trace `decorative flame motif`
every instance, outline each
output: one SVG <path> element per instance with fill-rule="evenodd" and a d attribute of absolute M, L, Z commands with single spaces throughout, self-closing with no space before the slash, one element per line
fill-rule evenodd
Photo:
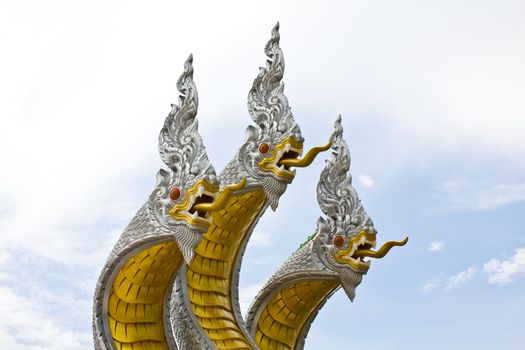
<path fill-rule="evenodd" d="M 153 214 L 161 225 L 168 227 L 180 225 L 181 221 L 173 220 L 173 214 L 172 209 L 175 204 L 169 192 L 174 188 L 179 188 L 176 203 L 192 204 L 187 197 L 190 193 L 206 194 L 212 198 L 218 190 L 218 180 L 213 167 L 208 158 L 200 135 L 198 131 L 198 122 L 196 118 L 198 107 L 198 94 L 193 78 L 193 56 L 190 55 L 184 65 L 184 70 L 177 82 L 177 88 L 181 92 L 178 105 L 172 104 L 172 109 L 165 120 L 164 125 L 159 135 L 159 153 L 162 160 L 170 168 L 166 170 L 162 169 L 157 173 L 157 187 L 150 197 L 150 206 Z M 193 221 L 187 214 L 189 224 L 203 223 L 197 217 Z M 194 236 L 193 241 L 197 240 L 198 236 Z M 193 187 L 200 185 L 201 189 Z M 175 216 L 177 220 L 182 216 Z"/>
<path fill-rule="evenodd" d="M 208 176 L 210 180 L 215 180 L 216 177 L 215 172 L 206 154 L 202 140 L 198 131 L 198 122 L 196 118 L 198 106 L 198 99 L 197 90 L 193 78 L 193 56 L 190 55 L 184 65 L 184 71 L 177 81 L 177 88 L 181 92 L 178 105 L 172 104 L 172 109 L 165 121 L 164 126 L 161 131 L 159 137 L 159 151 L 161 158 L 167 166 L 175 172 L 177 176 L 187 181 L 191 181 L 196 177 L 204 174 Z"/>
<path fill-rule="evenodd" d="M 299 127 L 294 119 L 286 97 L 284 94 L 284 84 L 282 81 L 285 66 L 283 54 L 279 44 L 280 39 L 279 28 L 279 23 L 277 23 L 271 33 L 271 38 L 266 45 L 264 50 L 269 59 L 266 68 L 260 68 L 260 72 L 254 81 L 251 89 L 248 95 L 248 110 L 250 115 L 255 123 L 268 138 L 273 141 L 283 139 L 285 134 L 295 136 L 296 140 L 302 142 L 303 140 Z"/>
<path fill-rule="evenodd" d="M 349 231 L 354 230 L 358 227 L 369 227 L 373 230 L 373 222 L 366 213 L 359 199 L 355 188 L 351 185 L 352 177 L 349 172 L 351 160 L 347 144 L 342 138 L 343 130 L 341 123 L 341 116 L 338 116 L 334 125 L 334 131 L 331 138 L 333 153 L 333 160 L 326 160 L 326 165 L 321 173 L 317 188 L 317 198 L 319 205 L 322 210 L 329 218 L 335 222 L 335 225 L 343 230 Z"/>
<path fill-rule="evenodd" d="M 246 141 L 241 147 L 236 159 L 238 165 L 234 167 L 240 176 L 247 177 L 249 183 L 254 182 L 263 187 L 273 210 L 277 208 L 279 199 L 295 176 L 295 171 L 291 167 L 306 167 L 312 162 L 318 153 L 329 148 L 329 145 L 315 148 L 309 152 L 303 160 L 297 159 L 303 152 L 303 139 L 300 129 L 293 116 L 287 98 L 284 93 L 284 84 L 282 80 L 284 71 L 284 58 L 280 46 L 279 23 L 277 23 L 272 31 L 270 39 L 264 48 L 268 59 L 265 67 L 260 69 L 258 74 L 253 83 L 248 95 L 248 111 L 255 124 L 247 127 L 246 134 Z"/>
<path fill-rule="evenodd" d="M 321 174 L 317 189 L 318 202 L 326 217 L 318 220 L 318 230 L 319 234 L 317 238 L 321 254 L 321 259 L 331 266 L 337 269 L 347 266 L 360 273 L 366 273 L 371 262 L 362 259 L 366 257 L 381 258 L 394 246 L 404 245 L 408 238 L 400 242 L 391 241 L 386 243 L 377 251 L 370 250 L 376 245 L 376 232 L 372 220 L 365 211 L 355 189 L 351 184 L 352 178 L 349 172 L 351 160 L 347 145 L 342 136 L 341 116 L 335 121 L 335 130 L 332 136 L 333 159 L 328 161 Z M 341 237 L 336 241 L 334 237 Z"/>

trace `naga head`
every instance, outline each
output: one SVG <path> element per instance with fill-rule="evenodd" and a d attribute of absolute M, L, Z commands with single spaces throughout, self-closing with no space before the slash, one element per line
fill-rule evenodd
<path fill-rule="evenodd" d="M 313 161 L 318 153 L 329 148 L 329 144 L 322 147 L 313 148 L 301 159 L 297 158 L 303 154 L 303 139 L 300 129 L 293 116 L 284 92 L 284 84 L 282 80 L 284 69 L 284 60 L 282 51 L 280 47 L 279 23 L 277 23 L 271 32 L 271 38 L 266 45 L 265 52 L 268 57 L 266 67 L 261 69 L 253 84 L 248 96 L 248 110 L 255 124 L 248 126 L 246 133 L 246 139 L 238 154 L 238 159 L 242 172 L 247 175 L 248 180 L 262 184 L 273 210 L 277 208 L 279 198 L 284 192 L 288 184 L 294 179 L 295 172 L 291 167 L 306 167 Z"/>
<path fill-rule="evenodd" d="M 212 204 L 220 198 L 218 179 L 205 151 L 201 136 L 198 132 L 198 122 L 196 118 L 198 106 L 198 96 L 193 77 L 192 54 L 184 64 L 184 71 L 177 81 L 177 87 L 181 94 L 178 105 L 171 105 L 172 109 L 168 115 L 159 136 L 159 151 L 161 159 L 169 168 L 159 170 L 157 177 L 157 185 L 150 197 L 149 202 L 150 210 L 156 223 L 174 234 L 184 257 L 187 262 L 191 261 L 195 248 L 204 232 L 208 229 L 211 219 L 208 210 L 195 207 L 199 204 Z"/>
<path fill-rule="evenodd" d="M 317 230 L 313 238 L 313 250 L 317 252 L 318 257 L 326 268 L 339 276 L 343 288 L 352 301 L 355 295 L 355 289 L 370 266 L 369 257 L 382 258 L 393 246 L 406 244 L 408 238 L 398 242 L 394 241 L 387 242 L 377 251 L 372 250 L 376 245 L 376 230 L 372 221 L 365 211 L 352 184 L 352 178 L 349 172 L 350 166 L 350 156 L 348 147 L 342 136 L 343 132 L 340 115 L 335 122 L 335 129 L 332 135 L 332 159 L 326 161 L 326 165 L 321 174 L 317 189 L 318 202 L 325 216 L 318 219 Z"/>

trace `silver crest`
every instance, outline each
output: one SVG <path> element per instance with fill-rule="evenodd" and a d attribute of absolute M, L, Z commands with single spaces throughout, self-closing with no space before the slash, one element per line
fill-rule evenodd
<path fill-rule="evenodd" d="M 277 23 L 271 33 L 271 37 L 265 47 L 265 52 L 268 57 L 266 68 L 260 68 L 259 74 L 254 81 L 248 95 L 248 111 L 255 124 L 247 127 L 246 134 L 246 141 L 241 147 L 237 157 L 239 171 L 250 180 L 262 185 L 268 197 L 271 206 L 274 211 L 277 207 L 279 198 L 284 192 L 291 179 L 281 177 L 270 171 L 264 171 L 259 167 L 259 163 L 274 152 L 275 147 L 287 138 L 291 138 L 302 145 L 303 139 L 299 126 L 294 119 L 286 97 L 284 93 L 284 84 L 282 80 L 284 69 L 284 59 L 282 51 L 279 45 L 280 38 L 279 31 L 279 23 Z M 263 143 L 269 146 L 267 153 L 261 154 L 260 147 Z M 295 151 L 302 153 L 302 148 Z"/>
<path fill-rule="evenodd" d="M 320 260 L 329 268 L 337 272 L 341 277 L 343 287 L 349 298 L 354 300 L 356 283 L 360 282 L 360 271 L 355 271 L 346 264 L 342 264 L 335 259 L 335 255 L 339 252 L 339 248 L 334 242 L 335 236 L 342 236 L 346 243 L 359 232 L 364 230 L 375 236 L 376 231 L 371 218 L 367 215 L 355 189 L 352 185 L 352 177 L 349 171 L 351 160 L 347 144 L 343 138 L 343 130 L 340 115 L 334 125 L 334 132 L 332 136 L 332 159 L 326 161 L 326 165 L 321 173 L 317 188 L 317 198 L 319 205 L 325 216 L 318 219 L 317 226 L 317 233 L 313 239 L 313 248 L 318 252 Z"/>
<path fill-rule="evenodd" d="M 280 40 L 279 27 L 278 22 L 272 30 L 270 39 L 267 43 L 264 50 L 269 59 L 265 68 L 261 67 L 258 75 L 254 81 L 248 95 L 248 110 L 250 115 L 257 126 L 257 132 L 263 135 L 258 135 L 261 141 L 281 141 L 287 136 L 293 136 L 299 141 L 303 141 L 299 127 L 294 119 L 286 97 L 284 94 L 284 83 L 282 80 L 285 67 L 284 57 L 281 49 L 279 45 Z"/>
<path fill-rule="evenodd" d="M 206 231 L 206 227 L 194 226 L 183 220 L 174 220 L 169 211 L 178 203 L 184 202 L 188 194 L 187 190 L 195 186 L 199 180 L 203 180 L 212 185 L 218 185 L 218 180 L 215 171 L 206 154 L 202 139 L 198 131 L 198 122 L 196 118 L 198 107 L 198 98 L 197 91 L 193 78 L 193 58 L 191 54 L 184 65 L 184 70 L 177 82 L 177 88 L 181 92 L 178 105 L 172 104 L 172 109 L 168 115 L 159 136 L 159 149 L 160 157 L 169 168 L 167 170 L 161 169 L 157 175 L 157 185 L 149 200 L 149 208 L 159 224 L 173 230 L 180 248 L 187 262 L 191 261 L 194 249 L 200 240 L 202 233 Z M 181 188 L 180 198 L 175 201 L 170 197 L 170 190 L 175 187 Z M 207 193 L 210 197 L 214 197 L 214 193 Z"/>
<path fill-rule="evenodd" d="M 198 122 L 196 118 L 198 106 L 198 97 L 196 87 L 193 78 L 193 58 L 191 54 L 184 65 L 184 70 L 177 82 L 177 88 L 181 93 L 178 105 L 172 104 L 172 109 L 168 115 L 159 136 L 159 149 L 160 157 L 169 168 L 167 170 L 161 169 L 157 175 L 157 186 L 150 197 L 150 201 L 153 211 L 161 224 L 169 226 L 176 224 L 168 212 L 173 206 L 173 201 L 169 196 L 170 189 L 176 186 L 184 189 L 188 189 L 195 185 L 198 180 L 205 180 L 211 184 L 217 184 L 218 180 L 213 167 L 208 158 L 200 135 L 198 131 Z M 186 192 L 182 192 L 179 201 L 184 201 Z"/>
<path fill-rule="evenodd" d="M 320 179 L 317 186 L 317 197 L 318 203 L 321 209 L 326 215 L 328 220 L 334 221 L 335 224 L 341 232 L 348 231 L 354 231 L 361 227 L 365 227 L 373 228 L 373 224 L 371 219 L 366 213 L 359 199 L 356 191 L 352 184 L 352 175 L 349 173 L 351 160 L 347 144 L 343 138 L 343 129 L 341 123 L 341 116 L 338 117 L 334 125 L 334 131 L 332 135 L 332 142 L 333 158 L 326 161 L 326 164 L 320 175 Z"/>

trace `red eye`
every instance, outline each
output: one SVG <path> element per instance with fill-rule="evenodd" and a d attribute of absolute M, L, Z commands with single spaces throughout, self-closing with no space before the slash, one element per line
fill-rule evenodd
<path fill-rule="evenodd" d="M 338 235 L 334 237 L 333 242 L 335 246 L 339 247 L 343 245 L 344 243 L 344 237 L 340 236 L 342 235 Z"/>
<path fill-rule="evenodd" d="M 173 187 L 170 191 L 169 195 L 171 200 L 178 200 L 181 196 L 181 189 L 178 187 Z"/>
<path fill-rule="evenodd" d="M 265 154 L 268 153 L 270 147 L 269 146 L 267 143 L 261 143 L 259 147 L 259 151 L 261 154 Z"/>

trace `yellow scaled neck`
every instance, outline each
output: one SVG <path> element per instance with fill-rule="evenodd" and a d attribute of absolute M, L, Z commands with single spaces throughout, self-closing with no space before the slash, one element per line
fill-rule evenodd
<path fill-rule="evenodd" d="M 218 349 L 252 349 L 253 347 L 239 324 L 234 312 L 232 290 L 233 276 L 238 255 L 254 223 L 265 204 L 266 198 L 262 189 L 237 195 L 231 197 L 223 210 L 213 213 L 211 225 L 196 249 L 195 256 L 187 270 L 187 284 L 188 296 L 197 319 L 201 327 Z"/>
<path fill-rule="evenodd" d="M 175 242 L 164 243 L 142 250 L 128 260 L 118 272 L 112 285 L 108 305 L 108 315 L 110 332 L 116 349 L 121 350 L 125 349 L 134 350 L 170 350 L 164 332 L 164 303 L 166 294 L 172 283 L 174 275 L 179 268 L 182 261 L 182 256 Z"/>
<path fill-rule="evenodd" d="M 261 350 L 279 349 L 286 350 L 296 349 L 298 342 L 303 334 L 304 328 L 308 326 L 311 321 L 311 318 L 322 304 L 340 284 L 338 280 L 318 280 L 312 280 L 302 281 L 286 286 L 267 302 L 258 319 L 255 331 L 255 341 Z"/>

